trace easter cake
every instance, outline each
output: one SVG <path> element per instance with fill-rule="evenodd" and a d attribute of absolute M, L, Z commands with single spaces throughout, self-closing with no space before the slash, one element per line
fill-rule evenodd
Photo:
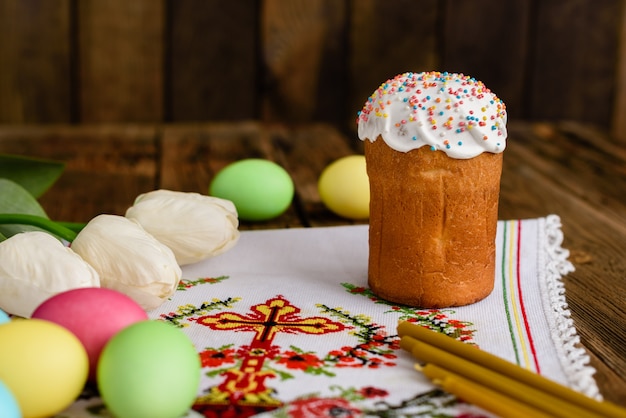
<path fill-rule="evenodd" d="M 359 138 L 365 142 L 365 154 L 370 186 L 370 215 L 368 281 L 373 292 L 385 300 L 417 307 L 432 308 L 467 305 L 479 301 L 492 293 L 495 277 L 495 242 L 502 157 L 506 144 L 506 109 L 504 103 L 481 82 L 462 74 L 433 72 L 400 74 L 382 84 L 368 99 L 357 118 Z"/>

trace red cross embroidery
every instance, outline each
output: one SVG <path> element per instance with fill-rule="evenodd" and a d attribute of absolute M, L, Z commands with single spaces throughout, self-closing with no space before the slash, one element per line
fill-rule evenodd
<path fill-rule="evenodd" d="M 211 388 L 211 393 L 203 399 L 208 403 L 212 403 L 219 399 L 224 403 L 259 403 L 274 407 L 280 406 L 280 402 L 271 396 L 272 390 L 265 387 L 265 379 L 275 377 L 274 373 L 269 371 L 263 371 L 263 364 L 271 350 L 273 341 L 277 333 L 287 333 L 292 334 L 301 333 L 313 335 L 318 335 L 342 331 L 347 327 L 339 322 L 335 322 L 327 318 L 315 316 L 302 318 L 298 314 L 302 311 L 281 296 L 277 296 L 262 303 L 251 307 L 251 312 L 245 315 L 231 312 L 224 312 L 214 315 L 203 316 L 197 319 L 197 323 L 218 331 L 255 332 L 254 337 L 245 354 L 239 370 L 230 370 L 222 375 L 226 378 L 219 386 Z M 195 405 L 204 402 L 201 397 Z"/>

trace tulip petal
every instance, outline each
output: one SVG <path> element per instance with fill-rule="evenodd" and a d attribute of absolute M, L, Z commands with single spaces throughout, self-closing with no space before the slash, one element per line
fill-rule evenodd
<path fill-rule="evenodd" d="M 93 266 L 100 275 L 101 286 L 119 291 L 131 297 L 146 310 L 151 310 L 161 305 L 176 289 L 182 275 L 181 270 L 172 251 L 147 232 L 137 223 L 122 216 L 110 215 L 99 215 L 91 220 L 72 243 L 73 250 Z"/>
<path fill-rule="evenodd" d="M 58 293 L 76 288 L 100 286 L 99 276 L 95 269 L 86 262 L 76 253 L 50 234 L 39 231 L 18 233 L 0 244 L 0 307 L 5 311 L 15 315 L 28 318 L 39 305 L 50 297 Z"/>
<path fill-rule="evenodd" d="M 237 212 L 233 202 L 223 199 L 199 194 L 164 190 L 158 190 L 138 196 L 133 206 L 127 210 L 126 217 L 137 221 L 143 228 L 160 241 L 172 249 L 179 265 L 191 264 L 225 252 L 235 245 L 239 237 Z"/>

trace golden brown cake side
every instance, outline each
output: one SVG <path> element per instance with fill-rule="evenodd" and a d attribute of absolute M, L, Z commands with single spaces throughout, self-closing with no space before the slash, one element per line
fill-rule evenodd
<path fill-rule="evenodd" d="M 406 152 L 400 152 L 390 148 L 380 136 L 374 141 L 365 140 L 365 152 L 370 183 L 369 286 L 376 295 L 389 301 L 414 306 L 435 308 L 470 304 L 485 298 L 493 289 L 495 277 L 495 246 L 500 178 L 502 166 L 502 153 L 483 153 L 471 159 L 453 159 L 441 151 L 434 151 L 426 146 Z"/>

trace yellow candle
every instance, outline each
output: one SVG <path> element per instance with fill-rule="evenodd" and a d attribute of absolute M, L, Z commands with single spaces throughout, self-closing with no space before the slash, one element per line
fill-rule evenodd
<path fill-rule="evenodd" d="M 549 418 L 552 416 L 543 412 L 499 393 L 495 391 L 431 364 L 429 364 L 422 368 L 423 373 L 446 391 L 454 395 L 459 399 L 477 406 L 497 415 L 510 418 Z"/>
<path fill-rule="evenodd" d="M 555 417 L 569 418 L 573 417 L 600 418 L 606 416 L 588 410 L 564 400 L 554 397 L 549 394 L 471 362 L 405 335 L 401 340 L 401 348 L 409 348 L 413 355 L 424 362 L 436 365 L 445 370 L 456 374 L 481 385 L 487 387 L 519 402 L 540 410 Z M 445 376 L 427 376 L 431 378 L 443 377 Z"/>
<path fill-rule="evenodd" d="M 486 352 L 456 340 L 445 335 L 405 321 L 398 324 L 398 333 L 401 337 L 409 336 L 477 364 L 500 374 L 505 375 L 516 381 L 524 383 L 541 391 L 551 394 L 568 402 L 605 416 L 626 418 L 626 410 L 609 402 L 599 402 L 575 391 Z"/>

